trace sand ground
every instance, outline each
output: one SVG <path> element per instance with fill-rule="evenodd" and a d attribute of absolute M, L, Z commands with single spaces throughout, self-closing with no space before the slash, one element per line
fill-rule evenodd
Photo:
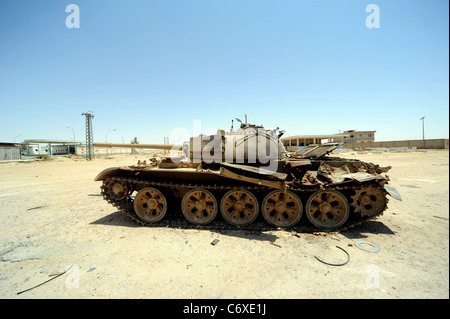
<path fill-rule="evenodd" d="M 149 228 L 138 225 L 104 201 L 99 194 L 100 183 L 92 181 L 100 171 L 107 167 L 135 164 L 142 156 L 123 156 L 89 161 L 61 157 L 47 162 L 21 163 L 0 163 L 0 298 L 259 298 L 449 298 L 449 152 L 442 150 L 393 153 L 349 154 L 341 157 L 355 158 L 393 167 L 389 174 L 392 184 L 400 193 L 404 201 L 390 200 L 388 210 L 379 218 L 349 231 L 325 234 L 301 234 L 297 238 L 288 231 L 276 230 L 263 232 L 198 230 L 170 228 Z M 354 245 L 357 240 L 370 241 L 381 248 L 378 253 L 364 251 Z M 346 254 L 335 246 L 343 247 L 351 257 L 345 266 L 330 266 L 317 261 L 314 256 L 334 264 L 346 261 Z M 44 285 L 18 295 L 17 293 L 41 283 L 64 271 L 70 266 L 69 271 Z M 214 239 L 220 240 L 216 245 L 210 245 Z"/>

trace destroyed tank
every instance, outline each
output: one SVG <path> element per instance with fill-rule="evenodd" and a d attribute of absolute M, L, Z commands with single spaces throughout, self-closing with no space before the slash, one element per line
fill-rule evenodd
<path fill-rule="evenodd" d="M 287 152 L 279 139 L 285 131 L 267 130 L 262 126 L 249 124 L 236 119 L 241 123 L 239 129 L 220 130 L 214 135 L 199 135 L 180 145 L 168 144 L 94 144 L 94 146 L 123 147 L 169 150 L 171 155 L 151 158 L 130 166 L 106 168 L 94 180 L 102 181 L 101 194 L 105 200 L 135 221 L 145 226 L 227 229 L 256 229 L 287 228 L 303 231 L 341 231 L 382 215 L 387 208 L 389 195 L 401 201 L 397 191 L 386 183 L 390 180 L 386 174 L 391 167 L 384 167 L 354 159 L 346 159 L 329 155 L 341 143 L 330 143 L 308 146 L 295 152 Z"/>

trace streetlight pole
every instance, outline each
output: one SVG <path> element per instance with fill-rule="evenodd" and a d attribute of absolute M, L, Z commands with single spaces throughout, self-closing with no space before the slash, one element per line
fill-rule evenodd
<path fill-rule="evenodd" d="M 108 134 L 114 131 L 116 131 L 116 129 L 114 129 L 112 130 L 107 132 L 105 136 L 105 143 L 107 143 L 107 138 Z"/>
<path fill-rule="evenodd" d="M 75 138 L 74 129 L 71 127 L 65 127 L 67 128 L 71 128 L 73 133 L 73 140 L 75 143 Z"/>
<path fill-rule="evenodd" d="M 15 137 L 14 140 L 14 145 L 15 143 L 16 138 L 17 138 L 22 136 L 23 135 L 19 135 Z"/>
<path fill-rule="evenodd" d="M 419 119 L 422 120 L 422 128 L 423 138 L 423 142 L 425 140 L 424 129 L 424 121 L 425 117 L 424 116 Z"/>

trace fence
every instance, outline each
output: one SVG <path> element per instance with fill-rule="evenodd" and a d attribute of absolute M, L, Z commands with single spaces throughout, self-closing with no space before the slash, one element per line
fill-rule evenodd
<path fill-rule="evenodd" d="M 418 149 L 449 149 L 449 139 L 426 139 L 424 140 L 410 140 L 392 141 L 376 142 L 354 143 L 345 143 L 345 148 L 366 148 L 381 147 L 385 148 L 394 147 L 415 147 Z"/>

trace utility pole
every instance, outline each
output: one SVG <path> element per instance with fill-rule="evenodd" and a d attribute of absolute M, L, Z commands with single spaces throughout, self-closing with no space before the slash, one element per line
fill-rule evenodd
<path fill-rule="evenodd" d="M 90 110 L 88 113 L 82 113 L 86 118 L 86 159 L 91 161 L 94 156 L 94 149 L 93 142 L 94 144 L 93 138 L 92 119 L 94 116 Z"/>
<path fill-rule="evenodd" d="M 422 129 L 423 137 L 423 141 L 425 141 L 424 130 L 424 121 L 425 117 L 424 116 L 419 119 L 422 120 Z"/>

